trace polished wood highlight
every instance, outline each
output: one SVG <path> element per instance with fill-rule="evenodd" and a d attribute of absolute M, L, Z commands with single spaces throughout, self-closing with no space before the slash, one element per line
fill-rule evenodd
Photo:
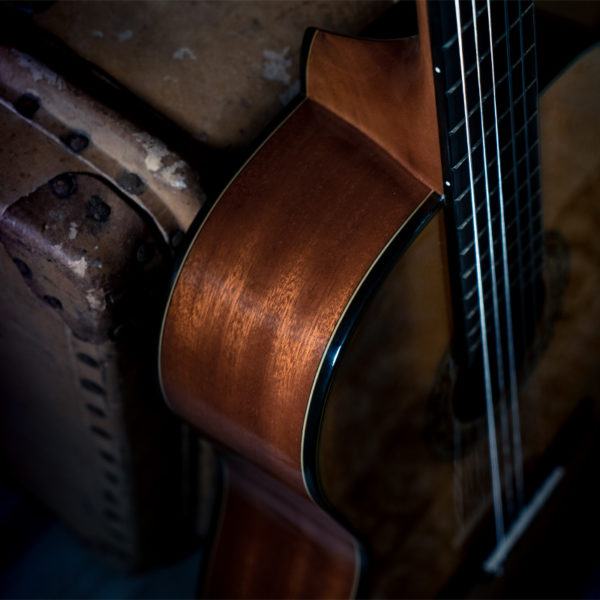
<path fill-rule="evenodd" d="M 307 62 L 306 95 L 353 125 L 372 139 L 427 186 L 441 194 L 443 189 L 438 127 L 433 81 L 433 71 L 425 2 L 418 2 L 417 6 L 419 21 L 419 36 L 389 41 L 375 41 L 347 37 L 316 30 L 312 39 Z"/>
<path fill-rule="evenodd" d="M 428 190 L 366 137 L 310 100 L 302 105 L 238 176 L 207 217 L 189 253 L 173 293 L 163 333 L 161 370 L 166 397 L 177 412 L 216 440 L 247 457 L 298 491 L 304 491 L 300 466 L 302 428 L 312 383 L 329 339 L 345 307 L 361 279 L 390 238 L 428 194 Z"/>
<path fill-rule="evenodd" d="M 345 598 L 356 596 L 360 570 L 360 550 L 355 539 L 326 513 L 309 500 L 291 491 L 247 462 L 230 456 L 224 460 L 225 489 L 214 547 L 210 558 L 207 578 L 202 590 L 205 597 L 212 598 L 253 597 L 274 598 Z M 285 568 L 273 568 L 273 565 L 285 565 Z"/>
<path fill-rule="evenodd" d="M 365 136 L 315 103 L 307 101 L 296 111 L 225 192 L 203 223 L 173 292 L 162 336 L 161 369 L 163 387 L 173 409 L 216 441 L 253 461 L 296 493 L 307 509 L 309 501 L 304 486 L 302 467 L 302 434 L 313 382 L 332 333 L 347 304 L 364 275 L 390 239 L 428 195 L 428 190 Z M 232 489 L 224 526 L 241 519 L 248 533 L 242 546 L 235 542 L 235 573 L 247 573 L 268 540 L 278 548 L 280 529 L 268 526 L 268 516 Z M 320 513 L 321 529 L 334 531 L 308 544 L 301 572 L 323 569 L 355 574 L 361 568 L 357 553 L 348 554 L 349 536 L 330 517 Z M 215 577 L 209 585 L 209 595 L 262 596 L 272 588 L 274 596 L 283 594 L 260 579 L 224 579 Z M 222 534 L 226 550 L 218 550 L 210 572 L 231 568 L 233 552 Z M 323 593 L 344 596 L 349 590 L 346 576 L 341 578 L 343 588 L 322 588 Z M 317 594 L 316 588 L 286 589 L 284 596 Z M 274 177 L 272 168 L 288 174 L 284 181 Z M 330 167 L 332 157 L 346 168 L 339 171 Z M 348 209 L 348 198 L 360 198 L 360 202 L 352 201 L 353 210 Z M 225 588 L 215 587 L 218 580 Z"/>

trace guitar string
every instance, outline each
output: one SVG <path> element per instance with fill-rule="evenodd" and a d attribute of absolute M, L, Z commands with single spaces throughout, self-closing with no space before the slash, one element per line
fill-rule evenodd
<path fill-rule="evenodd" d="M 502 263 L 504 279 L 504 297 L 505 303 L 509 386 L 508 387 L 509 402 L 511 407 L 512 427 L 512 447 L 513 463 L 517 500 L 519 510 L 523 508 L 524 500 L 523 465 L 520 426 L 519 403 L 518 395 L 513 333 L 513 326 L 510 283 L 504 207 L 504 201 L 497 106 L 495 89 L 496 88 L 491 11 L 491 0 L 487 0 L 492 83 L 493 110 L 494 114 L 498 177 L 498 196 L 499 200 L 502 252 Z"/>
<path fill-rule="evenodd" d="M 503 511 L 495 424 L 487 330 L 485 312 L 483 286 L 483 280 L 480 261 L 479 236 L 474 185 L 468 103 L 466 85 L 464 53 L 462 34 L 462 23 L 460 5 L 460 0 L 454 0 L 457 29 L 465 120 L 465 130 L 467 141 L 469 179 L 471 187 L 471 209 L 473 217 L 474 246 L 476 267 L 480 322 L 486 408 L 491 472 L 493 505 L 496 536 L 498 545 L 504 538 L 504 532 Z"/>
<path fill-rule="evenodd" d="M 517 249 L 517 259 L 518 279 L 516 283 L 518 288 L 520 336 L 520 356 L 524 357 L 526 349 L 526 338 L 525 319 L 526 315 L 525 306 L 525 297 L 526 283 L 523 279 L 524 268 L 523 263 L 523 234 L 521 230 L 521 209 L 517 163 L 515 113 L 513 101 L 509 101 L 509 112 L 511 133 L 511 147 L 513 190 L 512 197 L 514 206 Z M 505 34 L 507 69 L 507 79 L 509 100 L 515 97 L 513 76 L 512 55 L 515 50 L 511 50 L 510 35 L 511 23 L 508 8 L 508 2 L 504 2 Z"/>
<path fill-rule="evenodd" d="M 535 140 L 532 145 L 537 143 L 539 139 L 539 112 L 538 108 L 539 90 L 539 86 L 537 70 L 537 46 L 534 42 L 533 47 L 533 54 L 532 63 L 534 71 L 533 74 L 534 96 L 536 103 L 532 116 L 528 117 L 530 119 L 535 115 L 536 131 Z M 538 264 L 533 267 L 542 271 L 545 254 L 545 239 L 543 227 L 541 204 L 540 207 L 536 209 L 532 218 L 535 220 L 539 220 L 539 224 L 535 231 L 536 245 L 542 245 L 539 249 L 540 257 Z M 532 191 L 533 197 L 541 197 L 541 184 L 539 178 L 539 172 L 533 170 L 530 176 L 536 177 L 537 183 L 536 190 Z M 532 38 L 535 43 L 536 37 L 535 18 L 531 18 L 532 28 Z M 538 143 L 535 151 L 538 157 L 537 161 L 539 166 L 539 145 Z M 538 358 L 542 350 L 539 346 L 536 350 L 536 355 Z M 538 304 L 536 313 L 539 319 L 541 308 Z M 533 15 L 533 3 L 530 9 Z"/>
<path fill-rule="evenodd" d="M 513 476 L 511 466 L 509 421 L 507 406 L 504 396 L 505 380 L 505 373 L 503 356 L 502 331 L 500 321 L 499 297 L 496 270 L 496 255 L 492 216 L 490 185 L 490 175 L 488 171 L 488 158 L 481 78 L 482 64 L 479 46 L 479 33 L 477 11 L 475 0 L 471 0 L 475 53 L 481 132 L 481 148 L 483 159 L 483 169 L 485 193 L 485 203 L 489 252 L 491 291 L 494 327 L 494 334 L 496 354 L 496 373 L 499 397 L 498 401 L 500 422 L 502 462 L 499 466 L 502 479 L 509 484 L 505 486 L 506 505 L 508 514 L 512 514 L 514 503 L 512 487 L 512 480 Z M 501 212 L 501 234 L 504 235 L 503 216 Z M 490 57 L 493 72 L 493 54 L 490 48 Z M 495 103 L 495 89 L 492 85 L 492 97 Z M 497 119 L 495 119 L 495 133 L 497 139 Z M 498 154 L 496 162 L 499 166 L 500 158 Z M 507 270 L 504 270 L 505 283 Z M 499 143 L 495 146 L 499 151 Z"/>
<path fill-rule="evenodd" d="M 528 219 L 530 234 L 529 238 L 530 242 L 530 269 L 533 271 L 535 267 L 534 263 L 535 257 L 535 248 L 533 239 L 534 237 L 531 207 L 532 192 L 531 185 L 531 175 L 529 145 L 529 137 L 528 126 L 524 130 L 525 146 L 526 150 L 525 159 L 526 164 Z M 531 294 L 533 305 L 533 321 L 532 325 L 534 328 L 537 323 L 538 313 L 538 294 L 535 278 L 531 287 Z M 519 32 L 520 52 L 522 57 L 524 50 L 523 30 L 522 9 L 521 11 L 522 1 L 518 0 L 519 22 Z M 521 78 L 523 93 L 526 89 L 525 70 L 525 63 L 523 62 L 521 66 Z M 525 96 L 523 99 L 523 118 L 525 123 L 527 123 L 527 104 Z"/>

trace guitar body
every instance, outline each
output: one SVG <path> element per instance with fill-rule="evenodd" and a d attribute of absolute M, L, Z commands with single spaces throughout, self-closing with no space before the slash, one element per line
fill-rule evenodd
<path fill-rule="evenodd" d="M 164 394 L 173 409 L 223 447 L 223 499 L 202 592 L 211 597 L 269 597 L 434 596 L 444 588 L 481 537 L 491 504 L 484 417 L 457 418 L 455 407 L 460 367 L 454 357 L 452 303 L 432 77 L 427 46 L 413 39 L 399 42 L 363 42 L 316 33 L 307 64 L 307 97 L 267 140 L 211 208 L 200 216 L 197 231 L 174 285 L 161 335 L 160 372 Z M 550 472 L 539 463 L 586 396 L 592 398 L 598 382 L 598 334 L 583 323 L 599 321 L 598 246 L 587 236 L 584 249 L 577 245 L 590 228 L 559 199 L 546 211 L 547 245 L 545 310 L 533 341 L 520 395 L 524 469 L 538 483 Z M 581 314 L 582 280 L 596 316 Z M 385 119 L 390 106 L 400 107 L 398 118 Z M 401 76 L 389 77 L 389 65 L 400 65 Z"/>
<path fill-rule="evenodd" d="M 319 370 L 333 366 L 331 339 L 337 332 L 341 342 L 351 324 L 338 326 L 358 287 L 393 237 L 406 244 L 437 203 L 429 189 L 397 165 L 383 150 L 315 103 L 304 102 L 277 133 L 279 144 L 267 143 L 256 158 L 248 164 L 208 216 L 185 263 L 189 266 L 196 255 L 202 265 L 224 265 L 221 274 L 206 268 L 183 270 L 169 306 L 176 319 L 168 320 L 163 334 L 162 366 L 164 391 L 174 409 L 187 419 L 202 426 L 212 437 L 259 465 L 297 494 L 307 496 L 304 480 L 316 477 L 302 466 L 304 445 L 316 443 L 324 398 L 322 383 L 316 381 Z M 316 589 L 300 590 L 300 597 L 321 591 L 327 596 L 346 596 L 353 589 L 324 591 L 321 580 L 315 579 Z M 332 179 L 331 159 L 347 164 L 354 176 L 349 178 L 345 167 Z M 192 347 L 212 364 L 200 375 Z M 352 561 L 356 560 L 358 548 L 351 536 L 344 532 Z M 266 595 L 263 584 L 249 591 L 249 595 Z M 300 197 L 286 192 L 289 186 L 302 186 Z M 229 377 L 232 367 L 246 374 L 239 379 Z M 285 178 L 273 174 L 273 165 L 279 164 Z M 223 596 L 238 595 L 241 590 L 225 590 Z M 181 285 L 187 272 L 195 280 Z M 225 231 L 236 243 L 223 242 Z M 227 306 L 219 300 L 226 295 L 231 299 Z M 288 595 L 275 588 L 274 596 Z M 218 305 L 223 312 L 217 317 L 214 312 Z M 237 487 L 238 477 L 232 476 L 233 487 Z M 203 290 L 201 304 L 196 291 Z M 362 292 L 356 302 L 365 302 Z M 349 198 L 360 197 L 358 204 Z"/>

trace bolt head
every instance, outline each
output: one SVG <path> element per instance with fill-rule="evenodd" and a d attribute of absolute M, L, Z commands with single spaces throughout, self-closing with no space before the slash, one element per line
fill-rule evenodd
<path fill-rule="evenodd" d="M 104 223 L 109 220 L 111 212 L 111 207 L 98 196 L 97 195 L 93 195 L 88 202 L 86 208 L 86 213 L 87 217 L 97 222 Z"/>
<path fill-rule="evenodd" d="M 64 173 L 57 176 L 50 181 L 51 192 L 57 197 L 63 199 L 73 195 L 77 190 L 77 180 L 75 175 L 71 173 Z"/>
<path fill-rule="evenodd" d="M 23 116 L 28 119 L 32 119 L 35 114 L 39 108 L 40 104 L 39 99 L 35 95 L 30 93 L 26 93 L 21 96 L 15 101 L 14 105 L 16 110 Z"/>
<path fill-rule="evenodd" d="M 90 140 L 89 136 L 83 132 L 73 131 L 60 138 L 63 142 L 69 149 L 75 153 L 81 153 L 89 146 Z"/>

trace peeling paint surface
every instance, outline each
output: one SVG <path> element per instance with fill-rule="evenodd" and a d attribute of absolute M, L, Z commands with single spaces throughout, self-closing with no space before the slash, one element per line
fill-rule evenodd
<path fill-rule="evenodd" d="M 68 237 L 70 241 L 76 239 L 78 231 L 78 224 L 75 222 L 71 222 L 70 224 Z"/>
<path fill-rule="evenodd" d="M 289 84 L 291 80 L 291 77 L 287 71 L 292 65 L 292 59 L 287 56 L 291 47 L 287 46 L 281 52 L 277 52 L 272 50 L 263 50 L 263 56 L 265 61 L 263 65 L 263 77 L 268 80 L 273 81 L 278 81 L 285 84 Z"/>
<path fill-rule="evenodd" d="M 187 165 L 184 161 L 177 161 L 168 166 L 163 168 L 160 173 L 163 178 L 168 184 L 177 189 L 183 189 L 188 188 L 181 170 Z"/>
<path fill-rule="evenodd" d="M 69 266 L 73 271 L 75 273 L 80 277 L 84 277 L 87 269 L 87 262 L 85 258 L 86 257 L 82 257 L 78 260 L 68 260 L 66 261 Z"/>
<path fill-rule="evenodd" d="M 172 155 L 164 144 L 147 133 L 139 132 L 132 135 L 146 150 L 145 165 L 150 172 L 155 173 L 167 184 L 176 189 L 185 189 L 187 186 L 182 171 L 186 164 L 184 161 L 178 160 Z"/>
<path fill-rule="evenodd" d="M 148 170 L 152 172 L 156 172 L 160 170 L 162 166 L 162 159 L 167 156 L 169 152 L 165 145 L 148 134 L 146 133 L 143 132 L 139 133 L 134 133 L 133 137 L 143 146 L 147 153 L 145 160 L 145 165 Z"/>
<path fill-rule="evenodd" d="M 99 289 L 95 289 L 91 288 L 86 293 L 86 299 L 90 308 L 98 311 L 103 310 L 105 307 L 104 293 Z"/>
<path fill-rule="evenodd" d="M 53 245 L 52 248 L 54 251 L 61 254 L 63 262 L 79 277 L 84 278 L 86 273 L 88 264 L 86 259 L 83 255 L 79 260 L 71 259 L 63 255 L 63 248 L 61 243 L 57 245 Z"/>
<path fill-rule="evenodd" d="M 63 79 L 46 67 L 38 62 L 14 49 L 11 50 L 17 57 L 19 66 L 23 67 L 29 71 L 32 77 L 35 82 L 44 81 L 60 90 L 65 90 L 66 85 Z"/>

